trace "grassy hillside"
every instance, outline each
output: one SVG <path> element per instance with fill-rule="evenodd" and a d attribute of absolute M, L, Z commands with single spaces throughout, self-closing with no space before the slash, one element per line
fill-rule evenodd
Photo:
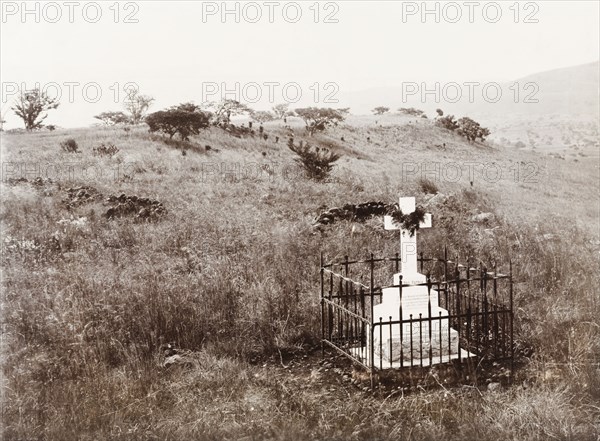
<path fill-rule="evenodd" d="M 470 144 L 424 120 L 390 116 L 377 118 L 352 116 L 345 125 L 308 139 L 298 121 L 292 124 L 295 137 L 343 154 L 330 179 L 318 183 L 304 177 L 285 144 L 289 133 L 278 121 L 264 126 L 269 138 L 236 138 L 215 127 L 192 139 L 192 143 L 167 142 L 141 128 L 131 130 L 95 128 L 26 134 L 2 134 L 2 285 L 2 423 L 5 439 L 309 439 L 548 439 L 595 440 L 600 434 L 600 336 L 598 196 L 599 190 L 598 161 L 562 160 L 495 144 Z M 513 259 L 519 368 L 513 387 L 488 390 L 484 384 L 463 387 L 366 392 L 350 380 L 361 375 L 339 359 L 322 361 L 316 350 L 320 333 L 318 261 L 321 250 L 329 259 L 396 252 L 398 235 L 383 230 L 382 219 L 373 219 L 360 226 L 346 221 L 316 228 L 312 221 L 321 211 L 348 203 L 374 201 L 395 202 L 400 195 L 412 195 L 434 215 L 434 228 L 420 234 L 420 249 L 435 256 L 447 245 L 453 252 L 507 265 Z M 108 197 L 124 195 L 157 200 L 167 212 L 149 217 L 130 215 L 107 220 Z M 186 366 L 163 367 L 163 344 L 171 342 L 188 351 Z M 121 150 L 113 157 L 94 157 L 92 148 L 111 141 Z M 66 138 L 75 138 L 82 153 L 65 153 L 58 144 Z M 423 177 L 433 182 L 441 194 L 434 199 L 423 191 Z M 491 212 L 488 223 L 477 223 L 472 216 Z M 97 167 L 84 176 L 84 164 Z"/>

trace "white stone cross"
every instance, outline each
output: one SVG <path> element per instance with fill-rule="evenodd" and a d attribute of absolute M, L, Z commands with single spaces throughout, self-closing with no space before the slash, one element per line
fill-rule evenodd
<path fill-rule="evenodd" d="M 410 231 L 397 224 L 391 216 L 387 215 L 384 218 L 384 228 L 387 230 L 400 230 L 401 234 L 400 253 L 402 265 L 400 273 L 394 276 L 394 284 L 398 284 L 399 276 L 401 273 L 403 284 L 413 284 L 424 283 L 427 277 L 418 272 L 417 257 L 417 231 L 411 236 Z M 416 208 L 415 197 L 400 197 L 399 202 L 399 207 L 403 214 L 406 215 L 413 213 Z M 418 227 L 423 228 L 428 228 L 432 227 L 432 214 L 426 213 L 423 220 Z"/>

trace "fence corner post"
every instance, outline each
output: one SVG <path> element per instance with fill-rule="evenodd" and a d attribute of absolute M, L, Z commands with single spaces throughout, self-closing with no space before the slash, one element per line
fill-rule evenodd
<path fill-rule="evenodd" d="M 320 257 L 320 293 L 321 315 L 321 353 L 323 359 L 325 355 L 325 312 L 324 289 L 324 260 L 323 253 L 321 250 Z"/>
<path fill-rule="evenodd" d="M 370 293 L 370 335 L 370 349 L 369 353 L 370 359 L 370 376 L 371 390 L 374 391 L 374 363 L 375 365 L 374 356 L 374 302 L 374 254 L 370 252 L 370 287 L 369 285 Z"/>
<path fill-rule="evenodd" d="M 514 320 L 513 297 L 513 276 L 512 259 L 509 259 L 509 298 L 510 320 L 510 342 L 511 364 L 510 383 L 512 384 L 514 380 L 514 362 L 515 364 L 514 355 Z"/>

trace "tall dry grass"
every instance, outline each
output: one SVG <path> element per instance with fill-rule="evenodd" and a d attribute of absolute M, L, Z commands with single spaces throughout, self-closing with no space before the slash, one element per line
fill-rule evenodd
<path fill-rule="evenodd" d="M 517 342 L 524 350 L 514 388 L 492 392 L 470 388 L 414 392 L 410 395 L 371 396 L 329 375 L 317 365 L 296 371 L 266 362 L 270 355 L 292 350 L 310 353 L 320 335 L 318 268 L 319 253 L 324 249 L 328 258 L 396 253 L 397 238 L 374 220 L 355 233 L 349 221 L 316 230 L 310 223 L 321 208 L 371 200 L 395 201 L 399 193 L 416 195 L 424 203 L 417 179 L 404 183 L 370 170 L 387 159 L 359 141 L 366 136 L 363 128 L 343 128 L 346 156 L 330 180 L 315 183 L 294 170 L 285 175 L 272 164 L 293 164 L 284 142 L 285 131 L 273 124 L 269 141 L 233 138 L 213 129 L 194 139 L 188 154 L 140 130 L 129 132 L 107 129 L 2 136 L 3 161 L 47 164 L 92 163 L 108 171 L 130 163 L 125 176 L 108 173 L 90 178 L 61 179 L 40 189 L 26 184 L 3 185 L 2 320 L 3 338 L 2 425 L 5 439 L 386 439 L 541 439 L 592 440 L 599 436 L 600 352 L 597 237 L 557 216 L 540 223 L 507 215 L 494 190 L 443 183 L 441 190 L 450 196 L 444 204 L 432 208 L 437 226 L 420 234 L 420 246 L 430 254 L 441 254 L 444 245 L 461 256 L 474 256 L 505 268 L 512 258 L 516 282 Z M 106 209 L 100 200 L 69 210 L 62 201 L 65 188 L 90 184 L 105 195 L 125 193 L 162 201 L 169 213 L 157 222 L 141 222 L 127 218 L 108 221 L 102 214 Z M 160 369 L 161 345 L 167 341 L 195 352 L 193 369 Z M 403 143 L 411 139 L 418 144 L 441 137 L 436 128 L 399 128 L 395 133 Z M 248 177 L 234 171 L 234 164 L 271 164 L 271 172 Z M 121 151 L 113 157 L 94 158 L 91 148 L 103 142 L 113 142 Z M 66 154 L 57 146 L 67 136 L 76 139 L 82 154 Z M 474 224 L 470 217 L 483 210 L 495 214 L 494 226 Z M 384 128 L 370 138 L 383 146 L 392 129 Z M 225 163 L 225 172 L 202 176 L 203 169 Z M 339 132 L 312 139 L 332 146 Z M 87 218 L 85 225 L 61 221 L 81 218 Z M 272 141 L 275 133 L 282 135 L 278 145 Z M 536 198 L 546 190 L 534 188 Z"/>

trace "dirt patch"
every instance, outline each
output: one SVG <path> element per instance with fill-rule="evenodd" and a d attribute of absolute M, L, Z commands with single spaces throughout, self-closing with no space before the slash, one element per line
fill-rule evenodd
<path fill-rule="evenodd" d="M 305 352 L 283 353 L 264 360 L 254 360 L 252 364 L 259 365 L 269 369 L 271 379 L 295 378 L 299 384 L 343 394 L 353 391 L 356 393 L 385 396 L 398 393 L 407 394 L 428 389 L 475 387 L 482 390 L 491 387 L 508 387 L 510 383 L 510 360 L 500 362 L 464 361 L 462 365 L 455 363 L 440 364 L 432 367 L 423 367 L 415 366 L 411 368 L 375 370 L 372 389 L 370 372 L 355 364 L 345 357 L 326 349 L 324 358 L 319 350 L 309 350 Z"/>

